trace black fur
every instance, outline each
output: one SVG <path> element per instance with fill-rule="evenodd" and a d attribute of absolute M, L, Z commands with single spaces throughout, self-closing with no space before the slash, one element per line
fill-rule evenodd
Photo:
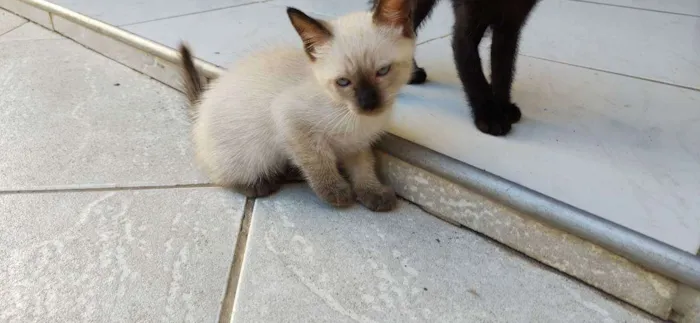
<path fill-rule="evenodd" d="M 453 54 L 459 76 L 471 106 L 475 124 L 480 131 L 497 136 L 506 135 L 511 129 L 511 124 L 520 120 L 521 114 L 520 109 L 512 102 L 510 97 L 520 32 L 537 0 L 452 0 L 455 19 L 453 30 Z M 488 27 L 492 29 L 491 61 L 491 84 L 488 83 L 484 75 L 478 49 L 479 44 Z M 417 30 L 430 14 L 438 0 L 415 0 L 414 21 L 413 26 Z M 426 72 L 414 62 L 414 70 L 410 84 L 420 84 L 426 81 Z M 373 0 L 374 6 L 380 0 Z"/>

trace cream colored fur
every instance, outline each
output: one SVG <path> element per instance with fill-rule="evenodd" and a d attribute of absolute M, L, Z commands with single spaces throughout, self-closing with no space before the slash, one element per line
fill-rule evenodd
<path fill-rule="evenodd" d="M 283 172 L 289 162 L 300 167 L 311 186 L 322 198 L 335 205 L 347 204 L 349 186 L 337 173 L 338 162 L 348 169 L 352 188 L 362 203 L 362 194 L 376 195 L 387 190 L 376 179 L 370 146 L 385 131 L 396 95 L 410 77 L 415 39 L 403 36 L 401 27 L 375 23 L 372 13 L 361 12 L 350 14 L 322 24 L 332 32 L 332 38 L 316 47 L 313 61 L 299 46 L 281 47 L 259 52 L 239 61 L 204 91 L 195 106 L 193 133 L 197 159 L 215 184 L 232 187 L 251 186 L 264 179 L 271 179 Z M 357 107 L 353 95 L 335 83 L 338 77 L 352 78 L 360 70 L 376 70 L 387 64 L 391 64 L 391 70 L 387 76 L 377 80 L 377 86 L 383 95 L 382 108 L 376 113 L 364 113 Z"/>

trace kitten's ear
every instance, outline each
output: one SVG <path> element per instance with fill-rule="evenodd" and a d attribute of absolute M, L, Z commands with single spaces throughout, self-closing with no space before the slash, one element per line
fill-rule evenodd
<path fill-rule="evenodd" d="M 415 0 L 377 0 L 373 15 L 373 19 L 376 24 L 382 24 L 397 28 L 402 28 L 404 36 L 411 38 L 414 37 L 412 17 L 415 4 Z"/>
<path fill-rule="evenodd" d="M 319 21 L 310 17 L 296 8 L 288 7 L 287 12 L 292 24 L 303 41 L 305 50 L 311 60 L 316 60 L 316 48 L 330 40 L 332 36 L 330 30 Z"/>

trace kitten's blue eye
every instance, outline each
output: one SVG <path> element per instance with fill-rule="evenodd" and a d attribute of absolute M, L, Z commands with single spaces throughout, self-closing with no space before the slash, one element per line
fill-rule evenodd
<path fill-rule="evenodd" d="M 350 85 L 351 83 L 351 81 L 349 79 L 345 78 L 339 78 L 336 80 L 336 84 L 341 87 L 346 87 Z"/>
<path fill-rule="evenodd" d="M 379 69 L 376 73 L 377 76 L 385 76 L 390 71 L 391 67 L 391 65 L 387 65 Z"/>

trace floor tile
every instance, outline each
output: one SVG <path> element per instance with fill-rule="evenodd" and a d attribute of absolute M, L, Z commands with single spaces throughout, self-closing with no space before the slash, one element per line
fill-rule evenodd
<path fill-rule="evenodd" d="M 255 205 L 234 312 L 234 322 L 531 322 L 599 322 L 608 321 L 653 322 L 646 317 L 605 297 L 589 288 L 543 268 L 472 233 L 450 225 L 406 203 L 401 203 L 398 210 L 387 214 L 372 213 L 360 207 L 340 211 L 324 206 L 305 186 L 290 186 L 271 198 L 258 200 Z"/>
<path fill-rule="evenodd" d="M 12 30 L 25 23 L 26 23 L 26 20 L 11 13 L 7 11 L 0 9 L 0 36 Z"/>
<path fill-rule="evenodd" d="M 566 0 L 549 0 L 540 2 L 532 14 L 524 31 L 520 48 L 521 54 L 649 79 L 700 89 L 700 17 L 694 17 L 616 7 Z"/>
<path fill-rule="evenodd" d="M 41 26 L 37 25 L 33 23 L 27 23 L 20 26 L 15 29 L 4 34 L 0 38 L 0 42 L 22 41 L 29 40 L 50 40 L 61 39 L 61 36 Z"/>
<path fill-rule="evenodd" d="M 250 3 L 259 2 L 259 0 L 209 0 L 205 1 L 189 0 L 158 0 L 154 1 L 132 0 L 108 1 L 80 0 L 51 0 L 51 2 L 71 10 L 101 21 L 117 26 L 142 22 L 205 11 L 246 4 Z"/>
<path fill-rule="evenodd" d="M 675 13 L 689 15 L 700 16 L 700 3 L 696 0 L 676 0 L 672 1 L 660 0 L 571 0 L 574 1 L 579 1 L 603 4 L 628 7 L 641 9 Z"/>
<path fill-rule="evenodd" d="M 450 53 L 449 40 L 445 39 L 419 46 L 418 61 L 425 67 L 431 82 L 423 86 L 408 86 L 400 98 L 391 128 L 393 133 L 600 216 L 687 251 L 695 253 L 700 246 L 700 201 L 696 197 L 700 184 L 700 92 L 521 56 L 519 62 L 513 96 L 523 110 L 524 118 L 505 139 L 483 135 L 475 128 L 452 62 L 443 58 Z"/>
<path fill-rule="evenodd" d="M 241 7 L 222 10 L 125 27 L 129 31 L 167 46 L 175 48 L 183 40 L 190 44 L 196 56 L 212 63 L 222 66 L 226 66 L 240 57 L 262 48 L 284 44 L 290 44 L 301 48 L 301 40 L 289 21 L 284 7 L 262 3 Z"/>
<path fill-rule="evenodd" d="M 217 319 L 227 282 L 242 215 L 244 201 L 242 197 L 216 188 L 203 189 L 188 189 L 100 192 L 22 194 L 0 195 L 0 288 L 0 322 L 212 322 Z"/>
<path fill-rule="evenodd" d="M 181 93 L 66 39 L 4 42 L 0 36 L 0 61 L 9 63 L 0 64 L 0 84 L 4 90 L 0 100 L 0 126 L 3 130 L 0 140 L 0 149 L 5 156 L 0 164 L 0 190 L 44 189 L 61 187 L 167 185 L 191 184 L 207 182 L 194 164 L 190 145 L 189 122 Z M 25 33 L 25 37 L 43 38 L 46 31 L 35 27 L 36 34 Z"/>

